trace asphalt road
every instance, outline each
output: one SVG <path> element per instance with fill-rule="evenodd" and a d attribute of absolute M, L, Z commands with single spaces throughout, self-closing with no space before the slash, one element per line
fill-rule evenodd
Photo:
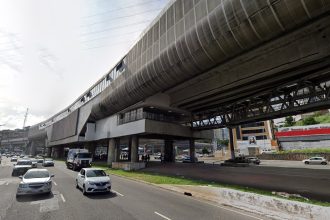
<path fill-rule="evenodd" d="M 52 196 L 47 195 L 27 196 L 16 198 L 15 195 L 19 180 L 17 177 L 11 177 L 12 164 L 8 159 L 4 159 L 0 167 L 0 220 L 15 220 L 19 219 L 28 220 L 68 219 L 72 220 L 97 219 L 139 219 L 144 220 L 155 219 L 164 220 L 187 219 L 192 220 L 209 219 L 234 220 L 245 219 L 249 220 L 262 219 L 266 218 L 258 216 L 235 209 L 215 205 L 146 184 L 114 176 L 111 176 L 113 193 L 107 194 L 103 194 L 83 196 L 81 191 L 75 188 L 75 177 L 78 173 L 67 169 L 63 162 L 57 162 L 55 166 L 47 169 L 54 174 Z"/>
<path fill-rule="evenodd" d="M 203 180 L 220 183 L 237 185 L 272 191 L 285 192 L 299 194 L 308 198 L 317 200 L 330 202 L 330 173 L 328 169 L 312 169 L 298 168 L 276 167 L 271 167 L 252 165 L 248 167 L 224 167 L 219 165 L 203 164 L 195 164 L 173 163 L 164 164 L 156 163 L 150 163 L 148 167 L 143 171 L 154 173 L 175 176 L 182 176 L 194 179 Z"/>

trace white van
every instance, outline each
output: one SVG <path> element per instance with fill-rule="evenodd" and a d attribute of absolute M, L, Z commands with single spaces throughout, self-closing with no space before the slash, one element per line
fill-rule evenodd
<path fill-rule="evenodd" d="M 69 168 L 75 170 L 82 168 L 91 167 L 92 160 L 92 156 L 87 149 L 70 149 L 68 152 L 68 154 L 66 162 L 67 168 Z"/>

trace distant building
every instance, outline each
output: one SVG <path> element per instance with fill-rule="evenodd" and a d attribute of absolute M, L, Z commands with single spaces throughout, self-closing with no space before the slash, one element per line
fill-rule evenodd
<path fill-rule="evenodd" d="M 285 127 L 279 128 L 275 135 L 279 142 L 283 150 L 301 149 L 312 148 L 330 148 L 330 124 L 316 124 L 318 125 L 299 126 Z"/>
<path fill-rule="evenodd" d="M 28 133 L 28 129 L 27 128 L 25 129 L 5 130 L 1 130 L 0 133 L 0 151 L 4 152 L 7 151 L 12 151 L 21 152 L 25 147 L 28 142 L 28 138 L 27 137 Z"/>
<path fill-rule="evenodd" d="M 270 151 L 276 149 L 277 147 L 276 141 L 274 139 L 273 130 L 273 126 L 272 122 L 268 120 L 269 121 L 263 121 L 245 124 L 238 126 L 233 129 L 234 143 L 236 154 L 249 155 L 253 154 L 257 154 L 264 151 Z"/>

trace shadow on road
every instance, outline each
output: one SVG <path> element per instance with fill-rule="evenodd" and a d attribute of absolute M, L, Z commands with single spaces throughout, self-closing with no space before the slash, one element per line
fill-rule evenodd
<path fill-rule="evenodd" d="M 94 200 L 98 199 L 96 200 L 102 199 L 106 199 L 113 198 L 117 197 L 117 194 L 113 192 L 109 192 L 111 193 L 99 193 L 87 194 L 86 197 L 90 199 L 96 199 Z"/>
<path fill-rule="evenodd" d="M 51 193 L 49 194 L 30 195 L 23 195 L 16 197 L 16 200 L 19 202 L 27 202 L 40 201 L 50 199 L 54 197 L 53 193 Z"/>

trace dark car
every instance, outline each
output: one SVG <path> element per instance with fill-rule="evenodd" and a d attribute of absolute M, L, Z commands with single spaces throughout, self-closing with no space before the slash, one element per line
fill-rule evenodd
<path fill-rule="evenodd" d="M 191 158 L 190 156 L 185 156 L 184 158 L 183 156 L 182 163 L 192 163 Z M 195 161 L 193 162 L 198 162 L 198 158 L 196 157 L 195 156 Z"/>
<path fill-rule="evenodd" d="M 30 168 L 31 170 L 31 165 L 16 165 L 13 170 L 12 172 L 12 176 L 19 176 L 24 175 Z"/>
<path fill-rule="evenodd" d="M 258 165 L 260 164 L 260 159 L 256 157 L 247 157 L 246 159 L 249 161 L 247 162 Z"/>

